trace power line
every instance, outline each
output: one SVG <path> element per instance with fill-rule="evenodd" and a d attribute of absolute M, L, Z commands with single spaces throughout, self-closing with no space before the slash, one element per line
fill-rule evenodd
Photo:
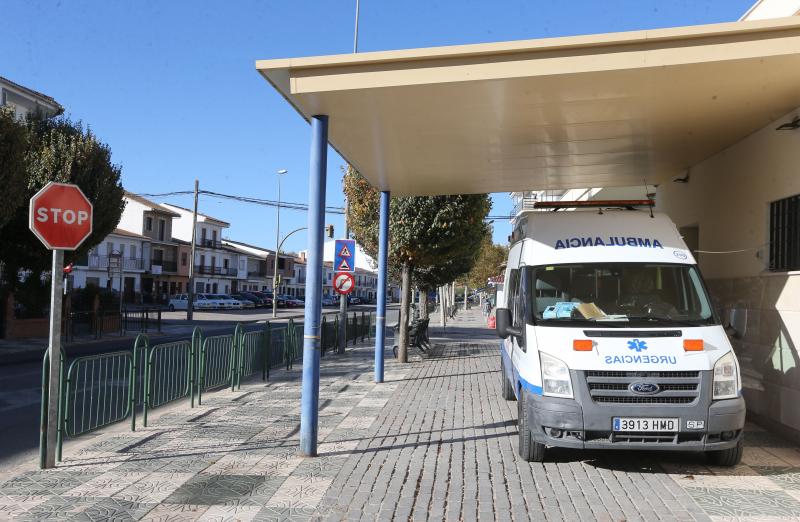
<path fill-rule="evenodd" d="M 228 194 L 205 190 L 199 190 L 199 194 L 221 199 L 224 199 L 265 206 L 285 208 L 291 210 L 308 211 L 308 205 L 303 203 L 297 203 L 273 200 Z M 194 191 L 172 191 L 174 192 L 154 193 L 141 193 L 136 195 L 149 198 L 167 198 L 171 197 L 193 195 Z M 326 213 L 344 215 L 344 207 L 325 206 Z M 515 217 L 512 215 L 489 215 L 484 219 L 491 220 L 509 220 Z"/>
<path fill-rule="evenodd" d="M 272 207 L 279 207 L 293 210 L 308 211 L 308 204 L 296 203 L 282 201 L 280 202 L 272 200 L 227 194 L 204 190 L 201 190 L 197 193 L 212 197 Z M 193 195 L 193 191 L 172 191 L 174 192 L 156 193 L 142 193 L 137 195 L 142 197 L 157 198 L 166 198 L 178 196 Z M 344 209 L 341 207 L 326 207 L 325 212 L 331 214 L 344 214 Z"/>

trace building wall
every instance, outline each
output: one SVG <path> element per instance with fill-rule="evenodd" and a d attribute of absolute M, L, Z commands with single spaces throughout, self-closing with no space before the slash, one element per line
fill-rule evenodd
<path fill-rule="evenodd" d="M 800 341 L 800 272 L 772 272 L 768 270 L 769 254 L 769 202 L 800 194 L 800 131 L 775 131 L 776 127 L 800 114 L 799 108 L 765 125 L 762 129 L 690 169 L 688 183 L 665 182 L 657 190 L 657 209 L 667 212 L 679 227 L 696 227 L 699 251 L 743 251 L 723 254 L 698 253 L 699 264 L 724 323 L 730 321 L 741 334 L 733 343 L 742 367 L 744 393 L 750 412 L 777 425 L 800 440 L 800 359 L 797 352 Z"/>
<path fill-rule="evenodd" d="M 172 235 L 172 225 L 174 217 L 164 213 L 150 210 L 145 210 L 139 218 L 139 229 L 137 232 L 150 238 L 157 241 L 171 241 Z M 161 240 L 159 233 L 159 221 L 164 221 L 164 238 Z M 149 231 L 147 227 L 147 221 L 149 217 L 152 221 L 151 222 L 152 225 Z"/>
<path fill-rule="evenodd" d="M 148 208 L 140 202 L 126 198 L 126 204 L 117 228 L 139 234 L 143 234 L 144 225 L 143 224 L 143 214 Z"/>
<path fill-rule="evenodd" d="M 758 0 L 745 14 L 741 19 L 744 20 L 755 20 L 785 17 L 800 14 L 800 0 Z"/>
<path fill-rule="evenodd" d="M 16 118 L 21 120 L 26 118 L 29 114 L 41 111 L 49 116 L 51 116 L 58 112 L 57 108 L 42 100 L 28 95 L 5 83 L 0 81 L 0 105 L 12 107 Z"/>

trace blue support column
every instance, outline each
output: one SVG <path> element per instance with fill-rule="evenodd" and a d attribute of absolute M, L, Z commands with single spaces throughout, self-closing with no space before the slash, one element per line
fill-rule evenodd
<path fill-rule="evenodd" d="M 381 384 L 384 380 L 384 354 L 385 338 L 386 304 L 388 259 L 389 221 L 390 199 L 390 191 L 382 191 L 380 197 L 379 238 L 378 265 L 378 279 L 376 325 L 375 348 L 375 382 Z"/>
<path fill-rule="evenodd" d="M 308 215 L 308 246 L 306 296 L 306 303 L 304 316 L 303 362 L 300 430 L 300 453 L 307 456 L 317 456 L 319 387 L 320 371 L 321 303 L 323 264 L 323 245 L 328 133 L 328 116 L 318 115 L 311 118 L 312 138 L 310 157 Z"/>

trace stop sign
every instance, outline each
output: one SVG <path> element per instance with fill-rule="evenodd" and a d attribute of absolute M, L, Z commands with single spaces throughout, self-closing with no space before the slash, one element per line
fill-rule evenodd
<path fill-rule="evenodd" d="M 77 185 L 50 182 L 32 197 L 30 201 L 29 220 L 29 227 L 48 249 L 55 250 L 75 250 L 92 232 L 93 206 Z"/>

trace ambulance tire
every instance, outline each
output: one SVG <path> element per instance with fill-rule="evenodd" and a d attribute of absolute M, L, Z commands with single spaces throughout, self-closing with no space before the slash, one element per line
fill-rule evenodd
<path fill-rule="evenodd" d="M 501 395 L 504 400 L 510 401 L 515 399 L 513 388 L 509 380 L 506 375 L 504 361 L 501 355 Z"/>
<path fill-rule="evenodd" d="M 743 441 L 741 438 L 735 447 L 719 451 L 713 451 L 707 452 L 707 456 L 710 463 L 718 466 L 731 467 L 738 465 L 741 461 L 743 453 Z"/>
<path fill-rule="evenodd" d="M 532 435 L 530 427 L 530 417 L 526 403 L 524 390 L 520 390 L 520 395 L 518 403 L 518 433 L 519 441 L 518 452 L 520 457 L 527 462 L 543 462 L 545 455 L 545 445 L 534 441 Z"/>

